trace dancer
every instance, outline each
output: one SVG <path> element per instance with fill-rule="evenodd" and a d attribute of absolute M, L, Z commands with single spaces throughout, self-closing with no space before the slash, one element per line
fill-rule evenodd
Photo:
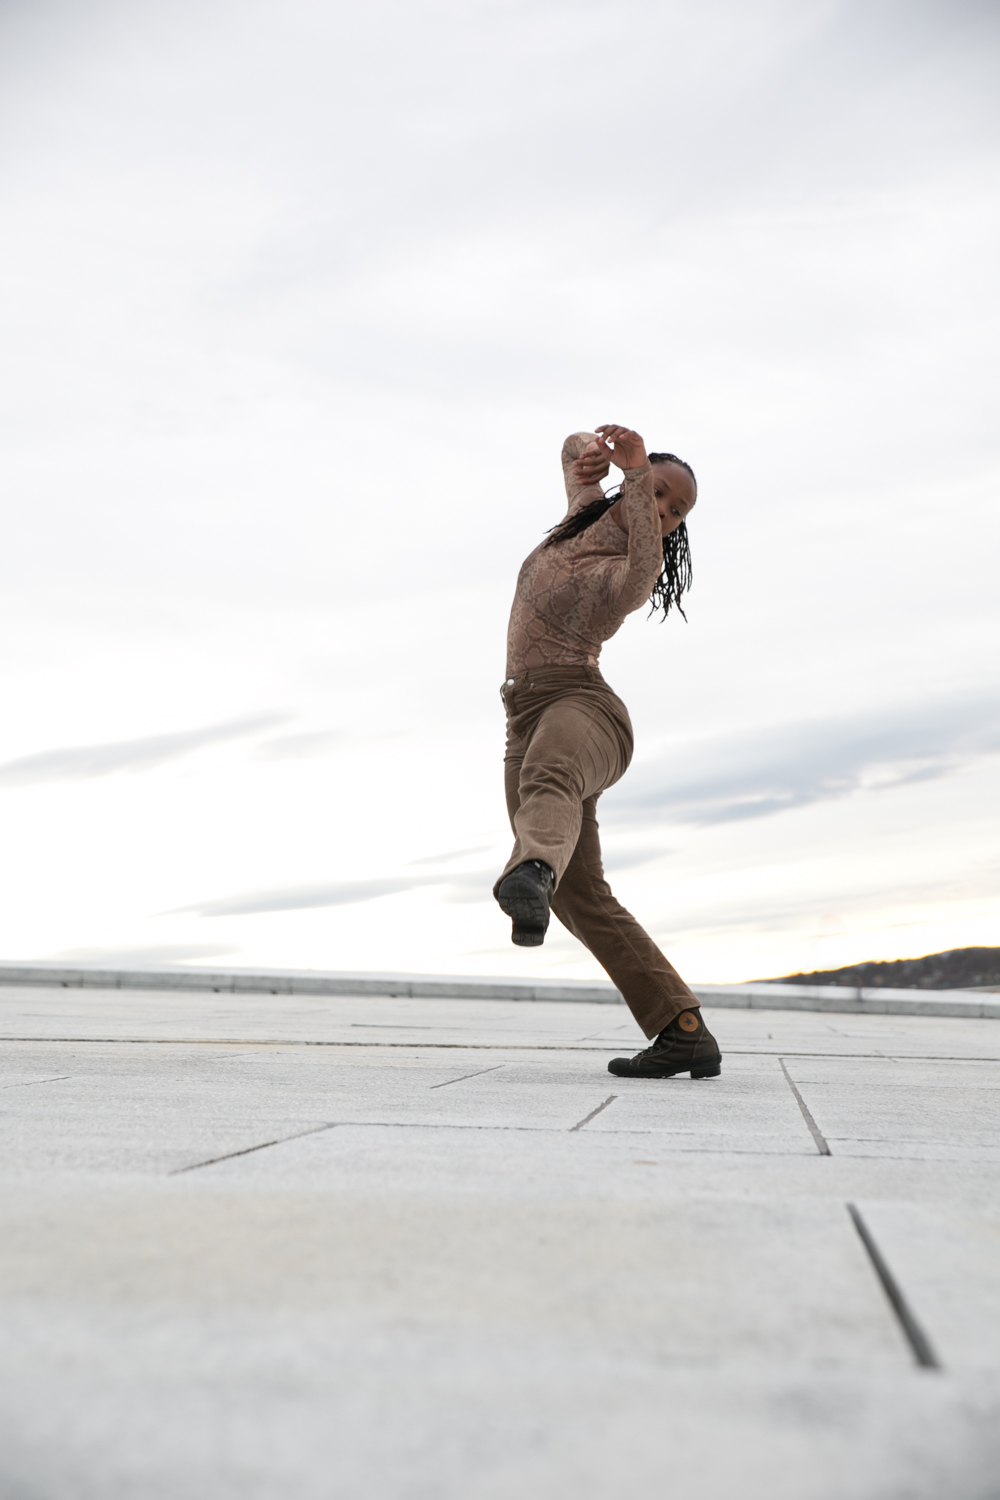
<path fill-rule="evenodd" d="M 597 798 L 626 772 L 634 747 L 628 710 L 603 679 L 597 663 L 602 644 L 618 631 L 626 616 L 649 600 L 666 615 L 690 585 L 691 570 L 685 521 L 698 496 L 693 470 L 674 454 L 647 454 L 643 439 L 630 428 L 609 424 L 567 438 L 562 457 L 569 507 L 565 518 L 526 559 L 519 573 L 509 625 L 507 675 L 501 691 L 507 715 L 506 798 L 515 840 L 512 855 L 493 890 L 501 908 L 513 920 L 512 941 L 526 947 L 543 943 L 551 911 L 586 946 L 611 977 L 652 1045 L 633 1058 L 612 1059 L 608 1070 L 619 1076 L 707 1078 L 721 1073 L 719 1047 L 701 1017 L 699 1002 L 643 928 L 615 899 L 603 874 L 596 810 Z M 599 484 L 612 462 L 623 471 L 622 486 L 604 495 Z"/>

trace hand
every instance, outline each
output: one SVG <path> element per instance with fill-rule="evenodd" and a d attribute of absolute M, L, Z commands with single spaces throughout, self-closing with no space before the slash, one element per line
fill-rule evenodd
<path fill-rule="evenodd" d="M 596 429 L 598 436 L 598 444 L 600 451 L 622 470 L 640 467 L 646 460 L 647 456 L 643 438 L 635 431 L 616 424 L 603 424 Z"/>
<path fill-rule="evenodd" d="M 595 484 L 607 475 L 610 467 L 608 457 L 600 451 L 598 443 L 593 440 L 573 463 L 572 468 L 578 483 L 582 486 Z"/>

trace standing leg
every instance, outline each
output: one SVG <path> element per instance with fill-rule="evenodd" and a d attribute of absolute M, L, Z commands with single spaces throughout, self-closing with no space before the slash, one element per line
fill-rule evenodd
<path fill-rule="evenodd" d="M 577 845 L 552 902 L 552 910 L 566 928 L 585 945 L 617 985 L 640 1027 L 649 1039 L 655 1036 L 683 1012 L 699 1009 L 699 1001 L 636 919 L 616 900 L 604 876 L 596 814 L 597 796 L 590 796 L 583 804 L 581 830 Z"/>

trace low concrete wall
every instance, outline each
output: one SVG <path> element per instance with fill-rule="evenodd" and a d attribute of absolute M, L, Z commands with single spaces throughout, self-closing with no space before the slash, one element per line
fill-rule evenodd
<path fill-rule="evenodd" d="M 32 962 L 0 963 L 0 984 L 74 988 L 157 990 L 313 996 L 334 995 L 522 1001 L 623 1003 L 620 993 L 610 982 L 320 971 L 215 969 L 193 966 L 152 966 L 141 969 L 117 969 L 94 965 L 59 965 Z M 971 1017 L 1000 1019 L 1000 994 L 969 990 L 933 991 L 755 983 L 728 985 L 694 984 L 694 991 L 706 1007 Z"/>
<path fill-rule="evenodd" d="M 727 986 L 693 985 L 694 991 L 706 1007 L 745 1008 L 773 1010 L 801 1010 L 863 1014 L 922 1015 L 1000 1019 L 1000 995 L 966 990 L 937 991 L 826 986 L 808 986 L 759 983 Z"/>
<path fill-rule="evenodd" d="M 433 998 L 570 1001 L 622 1003 L 618 990 L 608 982 L 527 980 L 470 976 L 442 976 L 350 971 L 217 969 L 197 966 L 152 966 L 142 969 L 115 969 L 94 965 L 65 966 L 31 962 L 17 963 L 1 962 L 0 985 L 40 985 L 72 988 L 139 989 L 316 996 L 333 995 Z"/>

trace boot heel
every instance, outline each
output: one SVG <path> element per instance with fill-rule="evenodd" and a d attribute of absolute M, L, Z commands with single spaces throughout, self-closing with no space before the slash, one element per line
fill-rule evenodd
<path fill-rule="evenodd" d="M 721 1076 L 721 1064 L 718 1058 L 693 1064 L 690 1069 L 690 1075 L 692 1079 L 700 1079 Z"/>

